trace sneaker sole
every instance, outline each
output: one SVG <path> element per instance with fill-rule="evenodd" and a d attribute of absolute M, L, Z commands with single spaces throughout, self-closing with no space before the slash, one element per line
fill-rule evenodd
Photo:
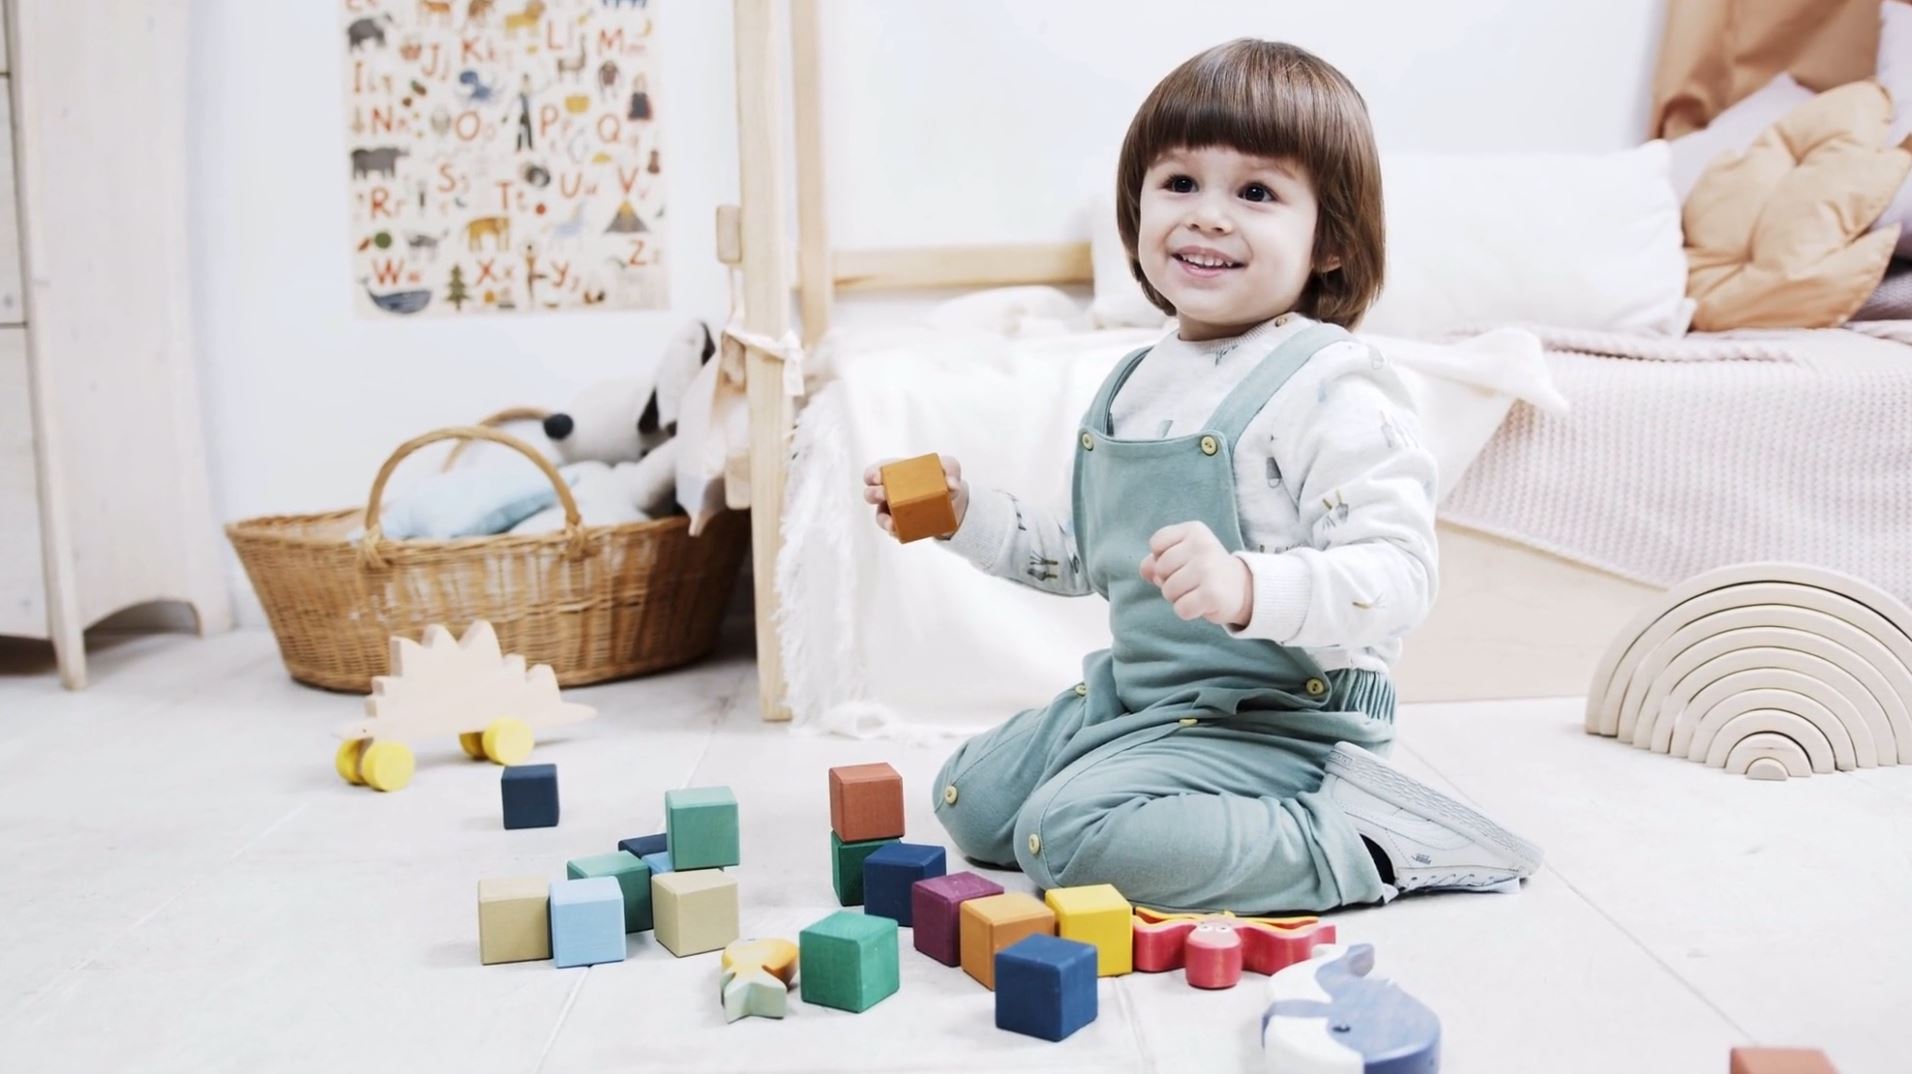
<path fill-rule="evenodd" d="M 1514 859 L 1521 876 L 1537 871 L 1545 854 L 1540 848 L 1505 829 L 1478 812 L 1412 779 L 1369 752 L 1338 742 L 1325 765 L 1328 772 L 1346 779 L 1388 803 L 1436 821 L 1473 840 L 1498 848 Z"/>

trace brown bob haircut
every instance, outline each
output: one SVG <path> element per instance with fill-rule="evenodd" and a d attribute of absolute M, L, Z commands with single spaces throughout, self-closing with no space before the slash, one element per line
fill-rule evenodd
<path fill-rule="evenodd" d="M 1354 328 L 1379 293 L 1384 276 L 1385 234 L 1380 164 L 1363 98 L 1340 71 L 1306 50 L 1284 43 L 1242 38 L 1206 50 L 1181 64 L 1154 88 L 1131 121 L 1117 164 L 1116 219 L 1132 273 L 1151 302 L 1171 316 L 1177 311 L 1144 277 L 1137 254 L 1140 196 L 1145 173 L 1167 151 L 1224 146 L 1246 154 L 1293 161 L 1303 167 L 1318 200 L 1312 271 L 1296 309 L 1314 319 Z"/>

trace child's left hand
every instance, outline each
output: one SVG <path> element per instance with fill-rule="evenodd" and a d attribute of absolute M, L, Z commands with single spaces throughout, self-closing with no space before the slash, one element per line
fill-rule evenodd
<path fill-rule="evenodd" d="M 1150 539 L 1150 553 L 1140 564 L 1141 577 L 1160 588 L 1182 620 L 1202 618 L 1219 625 L 1238 628 L 1247 624 L 1252 611 L 1253 591 L 1252 576 L 1246 562 L 1228 552 L 1210 529 L 1203 522 L 1195 521 L 1168 526 L 1157 531 Z"/>

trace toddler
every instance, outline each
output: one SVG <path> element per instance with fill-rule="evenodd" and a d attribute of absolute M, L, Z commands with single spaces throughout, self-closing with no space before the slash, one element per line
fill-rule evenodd
<path fill-rule="evenodd" d="M 961 745 L 937 779 L 935 810 L 958 849 L 977 862 L 1019 866 L 1042 888 L 1111 883 L 1134 903 L 1171 910 L 1310 911 L 1388 900 L 1405 891 L 1513 886 L 1539 866 L 1539 849 L 1381 760 L 1393 737 L 1394 693 L 1388 672 L 1404 635 L 1424 617 L 1436 592 L 1435 469 L 1402 384 L 1383 356 L 1349 334 L 1379 290 L 1385 261 L 1381 177 L 1364 101 L 1339 70 L 1291 45 L 1242 38 L 1187 60 L 1153 89 L 1130 124 L 1117 167 L 1117 218 L 1131 267 L 1149 299 L 1179 321 L 1173 334 L 1117 363 L 1077 433 L 1071 512 L 1060 519 L 1004 491 L 969 487 L 955 459 L 943 458 L 960 524 L 945 546 L 987 572 L 1051 593 L 1108 598 L 1113 646 L 1086 658 L 1081 683 Z M 893 527 L 875 466 L 864 491 L 885 531 Z"/>

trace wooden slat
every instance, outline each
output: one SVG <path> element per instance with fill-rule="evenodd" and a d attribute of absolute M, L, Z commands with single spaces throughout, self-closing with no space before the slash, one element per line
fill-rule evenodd
<path fill-rule="evenodd" d="M 0 548 L 6 553 L 0 556 L 0 635 L 42 638 L 49 636 L 33 431 L 29 401 L 26 334 L 23 328 L 0 328 Z"/>
<path fill-rule="evenodd" d="M 1056 244 L 988 245 L 909 249 L 839 251 L 832 256 L 835 287 L 843 291 L 986 287 L 1040 284 L 1059 285 L 1092 283 L 1092 262 L 1088 243 L 1062 243 Z"/>
<path fill-rule="evenodd" d="M 778 20 L 783 0 L 734 0 L 734 26 L 738 108 L 744 326 L 750 332 L 776 340 L 789 329 L 791 283 L 787 269 L 787 238 L 783 200 L 786 183 L 779 133 L 782 125 Z M 788 720 L 777 620 L 778 601 L 775 580 L 793 415 L 792 401 L 783 389 L 781 359 L 750 347 L 746 359 L 746 385 L 751 427 L 750 470 L 755 616 L 760 705 L 765 720 Z"/>
<path fill-rule="evenodd" d="M 834 293 L 829 251 L 822 118 L 821 51 L 818 0 L 795 0 L 792 7 L 792 69 L 797 185 L 799 291 L 803 341 L 807 346 L 819 340 L 828 328 Z"/>
<path fill-rule="evenodd" d="M 24 323 L 25 311 L 23 293 L 21 233 L 19 229 L 12 116 L 12 78 L 0 74 L 0 325 L 19 325 Z"/>

